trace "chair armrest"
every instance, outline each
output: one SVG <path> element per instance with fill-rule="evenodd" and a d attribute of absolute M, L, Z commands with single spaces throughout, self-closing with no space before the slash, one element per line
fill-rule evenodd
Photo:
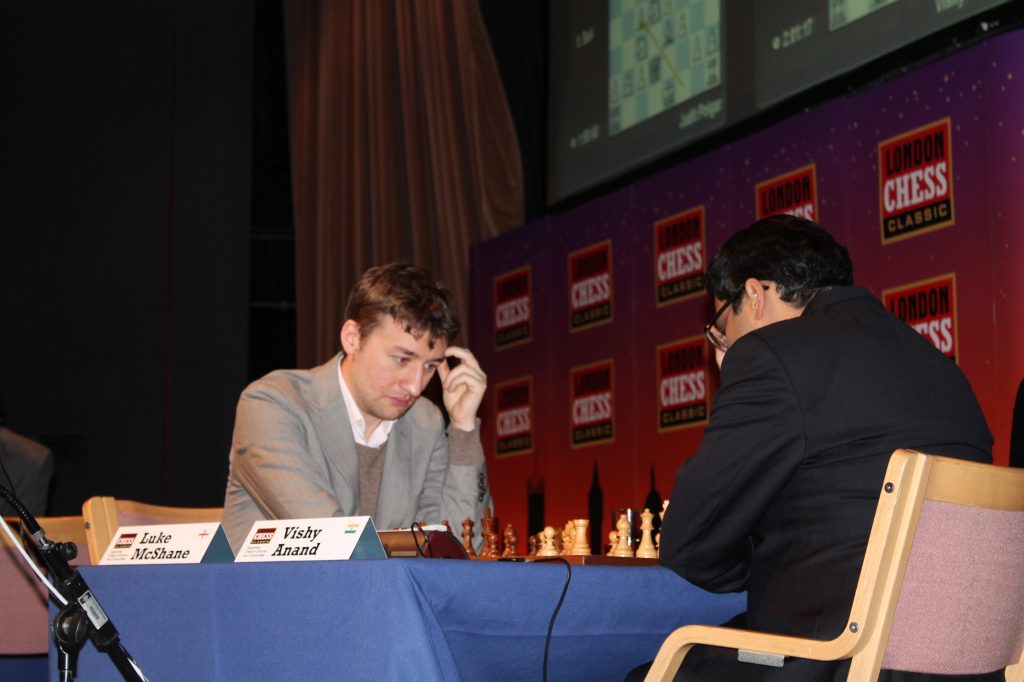
<path fill-rule="evenodd" d="M 724 627 L 691 625 L 678 628 L 668 636 L 659 651 L 644 682 L 668 681 L 673 678 L 689 649 L 694 645 L 701 644 L 754 652 L 819 660 L 835 660 L 851 657 L 857 637 L 847 637 L 845 633 L 833 640 L 822 641 L 813 639 L 756 632 Z"/>

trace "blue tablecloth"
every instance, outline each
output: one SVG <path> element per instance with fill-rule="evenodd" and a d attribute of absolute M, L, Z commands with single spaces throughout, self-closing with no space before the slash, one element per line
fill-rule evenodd
<path fill-rule="evenodd" d="M 370 561 L 82 568 L 83 577 L 121 634 L 122 641 L 150 680 L 541 680 L 547 626 L 566 579 L 564 564 L 522 564 L 470 561 L 394 559 Z M 549 657 L 550 680 L 620 680 L 633 667 L 653 657 L 666 633 L 685 623 L 721 623 L 745 608 L 745 595 L 713 595 L 695 587 L 663 568 L 576 566 L 554 628 Z M 78 680 L 121 680 L 110 659 L 87 643 L 79 659 Z M 56 680 L 56 663 L 51 649 L 51 679 Z"/>

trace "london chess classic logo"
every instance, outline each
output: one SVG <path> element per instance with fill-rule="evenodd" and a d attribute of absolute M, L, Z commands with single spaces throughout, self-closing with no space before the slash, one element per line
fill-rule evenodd
<path fill-rule="evenodd" d="M 496 426 L 496 455 L 500 457 L 529 453 L 533 451 L 532 386 L 532 375 L 500 383 L 495 388 L 495 399 L 497 410 L 495 422 Z"/>
<path fill-rule="evenodd" d="M 883 294 L 883 303 L 892 313 L 910 325 L 933 344 L 940 351 L 955 361 L 958 357 L 956 297 L 956 282 L 955 273 L 949 273 L 937 277 L 908 284 L 885 290 Z"/>
<path fill-rule="evenodd" d="M 587 365 L 570 369 L 571 446 L 576 447 L 614 441 L 614 363 L 611 358 Z"/>
<path fill-rule="evenodd" d="M 494 280 L 494 302 L 495 348 L 499 350 L 514 345 L 530 341 L 532 337 L 532 271 L 530 265 L 497 276 Z"/>
<path fill-rule="evenodd" d="M 654 261 L 656 300 L 658 307 L 703 294 L 706 259 L 706 241 L 705 208 L 700 205 L 656 222 L 654 226 Z"/>
<path fill-rule="evenodd" d="M 115 544 L 115 549 L 129 549 L 133 544 L 137 536 L 137 533 L 121 533 L 118 537 Z"/>
<path fill-rule="evenodd" d="M 881 242 L 886 244 L 939 229 L 954 224 L 952 145 L 950 119 L 946 118 L 878 143 L 878 155 L 881 231 Z"/>
<path fill-rule="evenodd" d="M 756 219 L 759 220 L 773 215 L 788 214 L 812 221 L 818 222 L 818 195 L 815 164 L 810 164 L 801 168 L 769 179 L 757 184 L 755 190 Z"/>
<path fill-rule="evenodd" d="M 707 424 L 709 411 L 709 386 L 707 364 L 708 351 L 706 337 L 702 335 L 673 341 L 659 346 L 656 351 L 658 400 L 658 431 L 662 432 Z"/>
<path fill-rule="evenodd" d="M 569 316 L 569 326 L 571 333 L 613 321 L 612 245 L 609 239 L 571 253 L 568 258 Z"/>
<path fill-rule="evenodd" d="M 259 528 L 253 535 L 252 539 L 250 541 L 250 545 L 260 545 L 269 544 L 273 538 L 275 533 L 275 528 Z"/>

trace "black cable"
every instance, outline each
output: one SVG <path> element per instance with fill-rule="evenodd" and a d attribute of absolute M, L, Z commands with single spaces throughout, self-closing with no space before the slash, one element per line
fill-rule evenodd
<path fill-rule="evenodd" d="M 424 546 L 426 546 L 428 541 L 426 534 L 419 523 L 414 521 L 410 526 L 410 531 L 419 557 L 426 558 L 424 551 Z M 421 545 L 416 534 L 417 528 L 424 538 L 424 544 Z"/>
<path fill-rule="evenodd" d="M 545 640 L 545 645 L 543 663 L 543 681 L 547 682 L 548 678 L 548 664 L 550 644 L 552 636 L 553 628 L 557 615 L 563 603 L 569 587 L 571 579 L 571 566 L 568 561 L 561 557 L 551 557 L 549 558 L 535 558 L 532 563 L 557 562 L 562 562 L 565 566 L 567 571 L 566 578 L 560 597 L 551 615 Z"/>
<path fill-rule="evenodd" d="M 0 484 L 0 498 L 3 498 L 15 511 L 21 520 L 21 526 L 27 530 L 34 537 L 37 532 L 41 534 L 41 530 L 35 519 L 22 504 L 12 491 L 4 487 Z"/>
<path fill-rule="evenodd" d="M 10 475 L 4 463 L 6 457 L 7 451 L 2 442 L 0 442 L 0 468 L 9 486 L 8 492 L 16 499 L 17 497 L 17 491 Z M 18 533 L 24 545 L 29 545 L 28 531 L 24 522 L 20 520 L 17 526 Z M 3 500 L 8 503 L 19 517 L 23 519 L 26 512 L 25 507 L 16 508 L 5 495 L 0 495 Z M 0 420 L 0 426 L 2 426 L 2 420 Z"/>
<path fill-rule="evenodd" d="M 19 507 L 15 507 L 7 497 L 6 495 L 0 495 L 1 498 L 8 503 L 20 518 L 17 528 L 18 532 L 23 544 L 27 546 L 30 544 L 29 533 L 23 520 L 27 512 L 18 499 Z M 8 451 L 0 440 L 0 468 L 9 486 L 8 493 L 17 500 L 17 491 L 10 475 L 4 463 Z M 4 423 L 0 418 L 0 428 Z"/>
<path fill-rule="evenodd" d="M 0 444 L 0 468 L 9 486 L 9 490 L 12 495 L 16 495 L 17 492 L 10 476 L 4 464 L 4 460 L 6 457 L 6 450 L 1 441 Z"/>

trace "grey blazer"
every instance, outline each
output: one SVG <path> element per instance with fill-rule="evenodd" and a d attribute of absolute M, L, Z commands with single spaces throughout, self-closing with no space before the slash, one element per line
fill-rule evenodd
<path fill-rule="evenodd" d="M 434 403 L 422 397 L 395 423 L 388 437 L 377 510 L 359 510 L 359 470 L 353 434 L 338 380 L 339 355 L 313 370 L 276 370 L 245 388 L 237 406 L 224 508 L 223 527 L 236 554 L 255 520 L 265 519 L 371 515 L 378 529 L 409 527 L 412 522 L 439 523 L 446 518 L 456 530 L 467 517 L 478 524 L 485 506 L 492 506 L 479 431 L 467 435 L 474 443 L 470 464 L 451 464 L 442 415 Z"/>

